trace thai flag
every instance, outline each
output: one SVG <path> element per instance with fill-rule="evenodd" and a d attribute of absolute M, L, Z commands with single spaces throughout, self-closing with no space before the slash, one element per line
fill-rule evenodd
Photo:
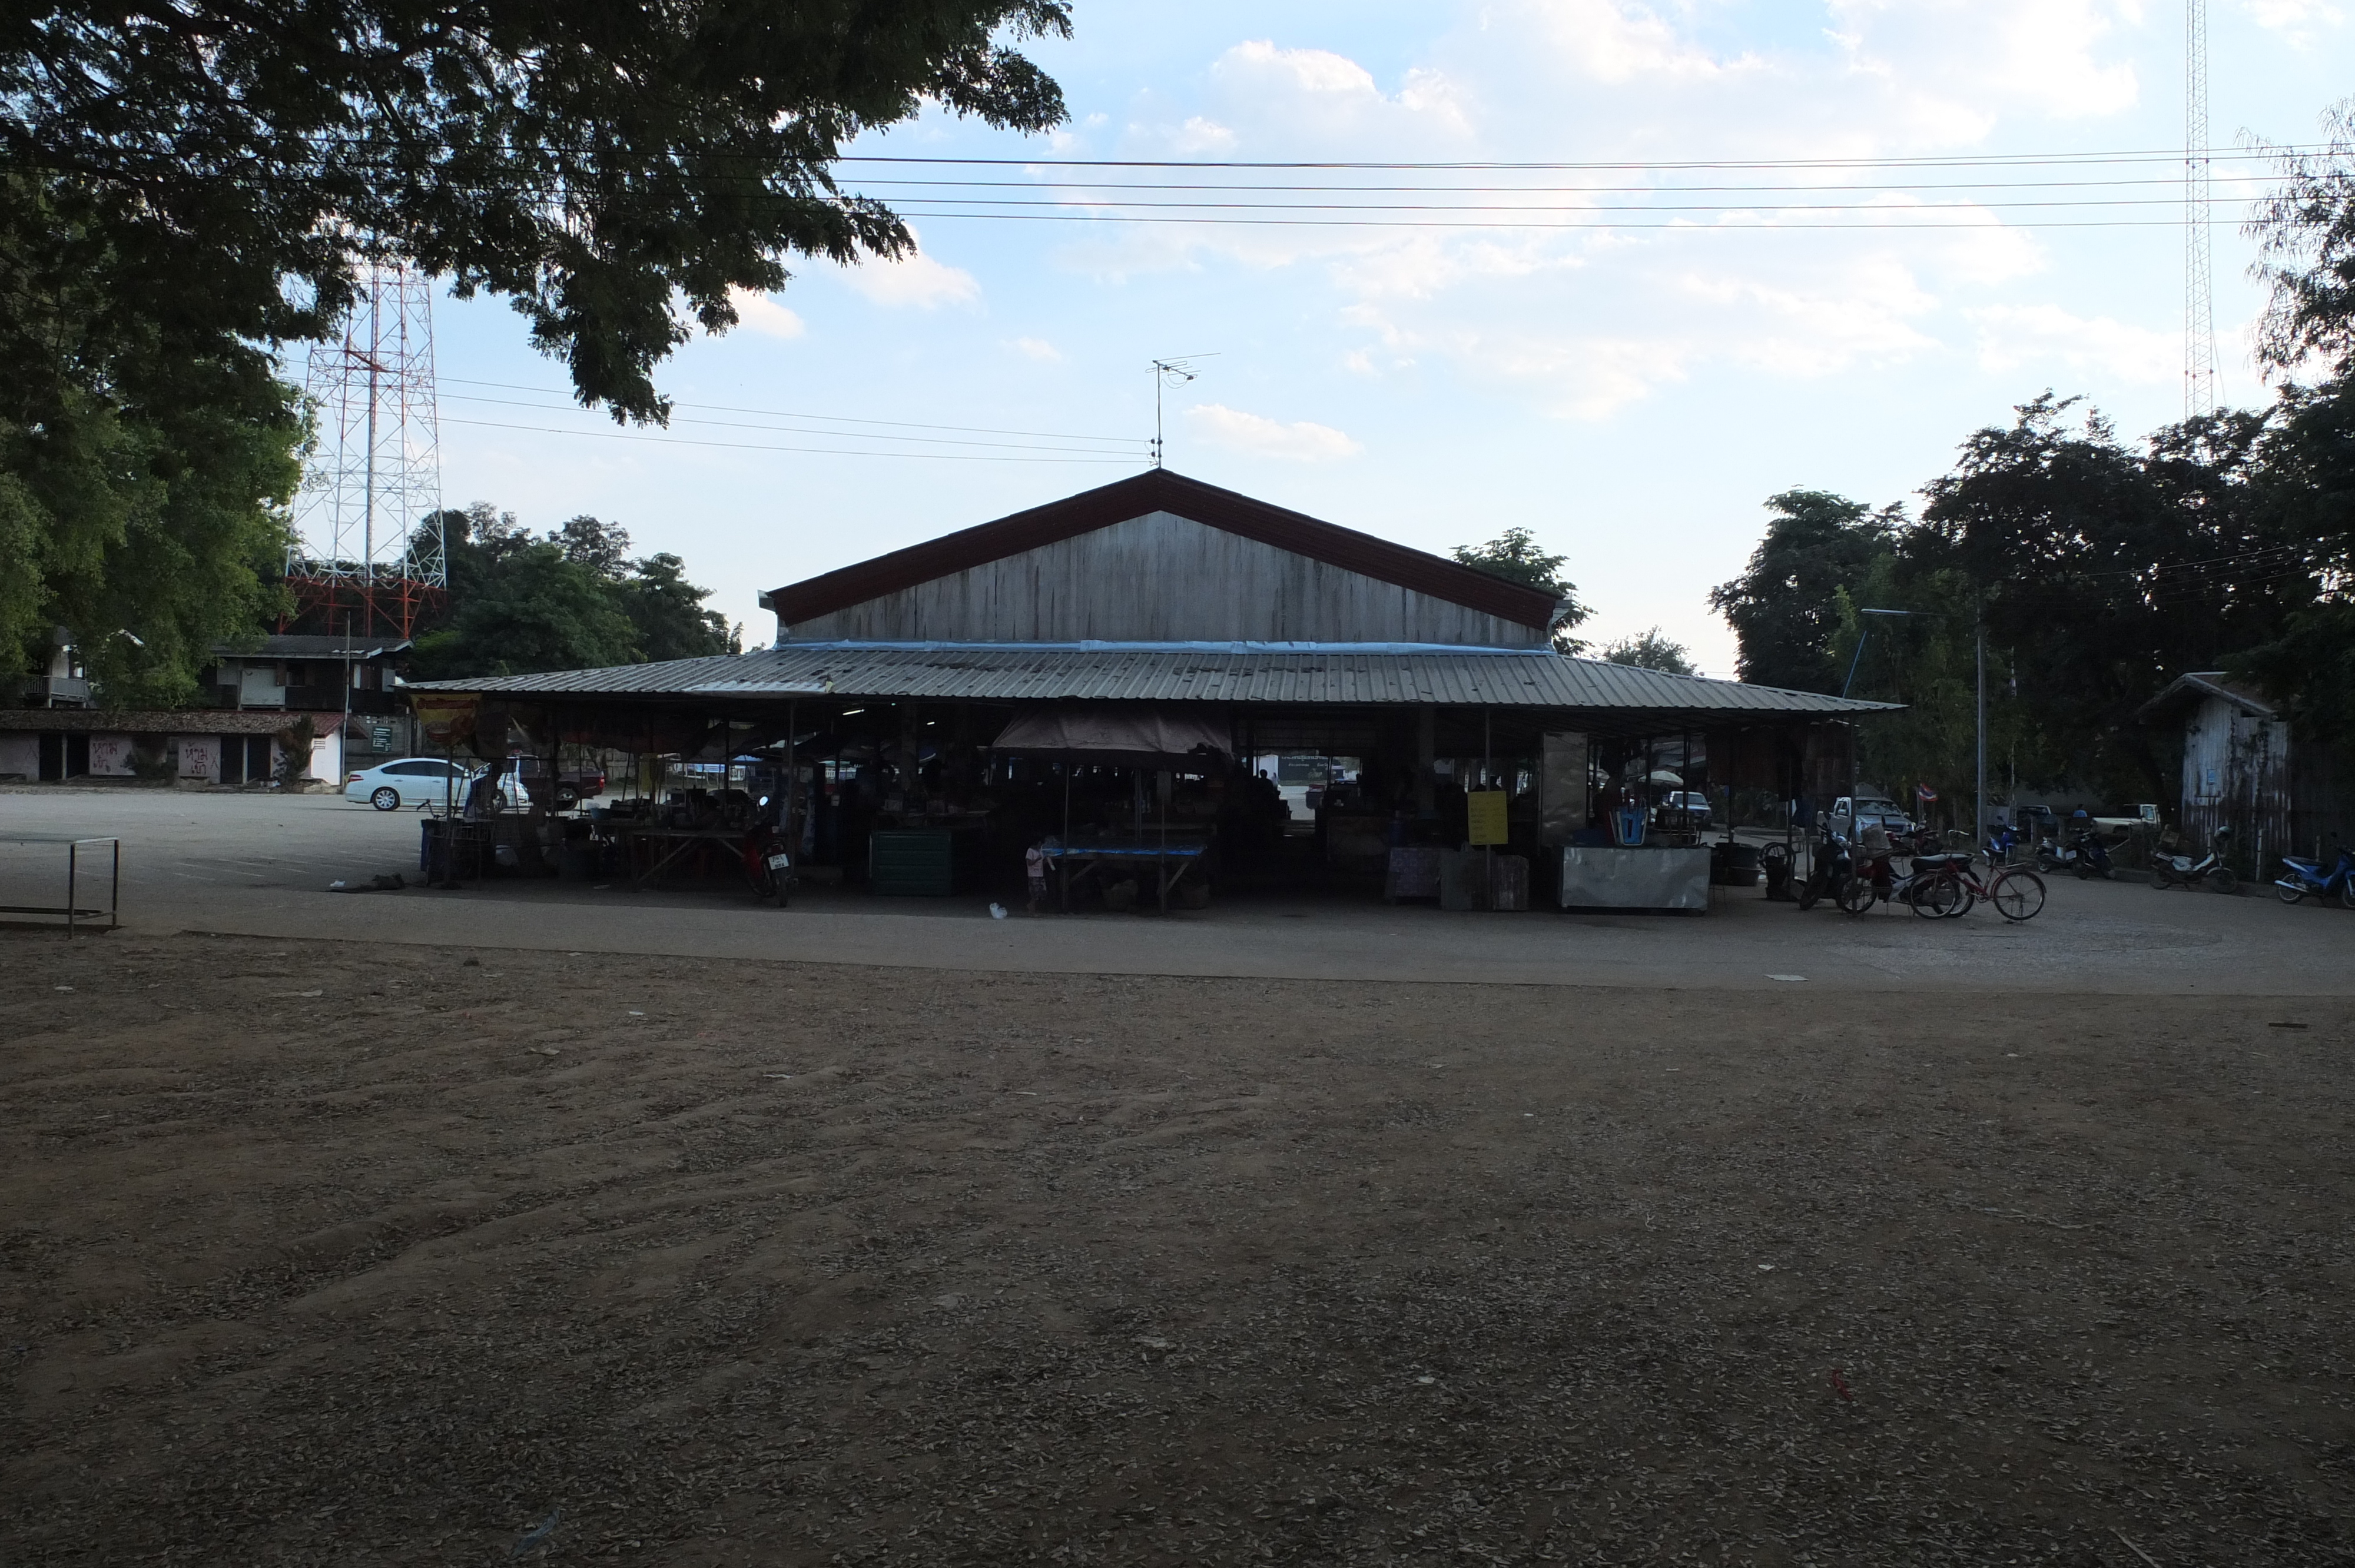
<path fill-rule="evenodd" d="M 1929 786 L 1917 784 L 1915 791 L 1918 801 L 1924 803 L 1933 803 L 1938 800 L 1937 791 Z"/>

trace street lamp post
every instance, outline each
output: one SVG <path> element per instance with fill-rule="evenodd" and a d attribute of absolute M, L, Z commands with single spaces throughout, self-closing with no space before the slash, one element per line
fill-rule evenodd
<path fill-rule="evenodd" d="M 1845 699 L 1849 694 L 1870 634 L 1870 623 L 1864 623 L 1860 630 L 1859 642 L 1851 660 L 1851 664 L 1840 694 Z M 1854 802 L 1858 783 L 1857 748 L 1853 739 L 1853 727 L 1851 724 L 1850 772 L 1851 834 L 1855 831 L 1853 826 Z M 1891 609 L 1859 607 L 1859 616 L 1908 617 L 1912 612 Z"/>

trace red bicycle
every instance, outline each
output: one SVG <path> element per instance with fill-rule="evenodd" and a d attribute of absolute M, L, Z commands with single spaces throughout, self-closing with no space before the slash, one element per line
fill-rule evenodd
<path fill-rule="evenodd" d="M 2045 884 L 2035 873 L 2021 866 L 2001 866 L 1983 880 L 1977 873 L 1974 857 L 1966 853 L 1917 857 L 1902 895 L 1917 916 L 1927 917 L 1960 917 L 1983 900 L 1992 904 L 2006 922 L 2019 923 L 2034 917 L 2043 907 L 2046 896 Z"/>

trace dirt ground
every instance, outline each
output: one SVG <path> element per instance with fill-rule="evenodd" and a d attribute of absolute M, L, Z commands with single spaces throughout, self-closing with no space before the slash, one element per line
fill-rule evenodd
<path fill-rule="evenodd" d="M 1901 1000 L 1794 987 L 1771 994 L 986 975 L 217 939 L 0 938 L 0 1562 L 46 1563 L 1627 1563 L 2210 1564 L 2355 1562 L 2355 1346 L 2348 1287 L 2353 1004 L 2336 1001 Z"/>

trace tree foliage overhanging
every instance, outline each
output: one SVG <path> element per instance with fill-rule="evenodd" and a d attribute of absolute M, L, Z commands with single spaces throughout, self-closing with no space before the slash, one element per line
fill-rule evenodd
<path fill-rule="evenodd" d="M 134 7 L 80 0 L 33 0 L 0 29 L 0 152 L 31 180 L 74 192 L 93 231 L 179 308 L 247 342 L 314 338 L 350 304 L 357 267 L 394 258 L 451 281 L 462 297 L 482 289 L 513 299 L 540 347 L 567 360 L 581 399 L 640 419 L 663 413 L 651 369 L 689 334 L 674 302 L 709 331 L 734 324 L 733 291 L 781 289 L 793 253 L 847 261 L 908 251 L 910 233 L 883 204 L 840 189 L 831 170 L 844 142 L 938 104 L 999 127 L 1038 132 L 1065 118 L 1060 89 L 1007 39 L 1069 33 L 1064 0 L 710 0 L 690 6 L 651 6 L 617 0 L 326 0 L 293 8 L 205 0 Z"/>
<path fill-rule="evenodd" d="M 688 7 L 503 0 L 331 0 L 293 8 L 208 0 L 130 7 L 77 0 L 34 0 L 0 15 L 0 680 L 23 670 L 62 623 L 112 702 L 186 702 L 209 645 L 249 629 L 276 605 L 267 579 L 283 556 L 304 429 L 297 395 L 279 379 L 278 351 L 331 330 L 368 264 L 394 260 L 515 302 L 538 348 L 566 362 L 579 398 L 626 420 L 666 418 L 653 369 L 693 331 L 732 326 L 738 294 L 780 289 L 796 253 L 847 262 L 907 254 L 910 232 L 884 205 L 840 188 L 831 170 L 845 141 L 936 105 L 1004 127 L 1035 132 L 1064 118 L 1060 91 L 1016 46 L 1070 29 L 1064 0 L 720 0 Z"/>

